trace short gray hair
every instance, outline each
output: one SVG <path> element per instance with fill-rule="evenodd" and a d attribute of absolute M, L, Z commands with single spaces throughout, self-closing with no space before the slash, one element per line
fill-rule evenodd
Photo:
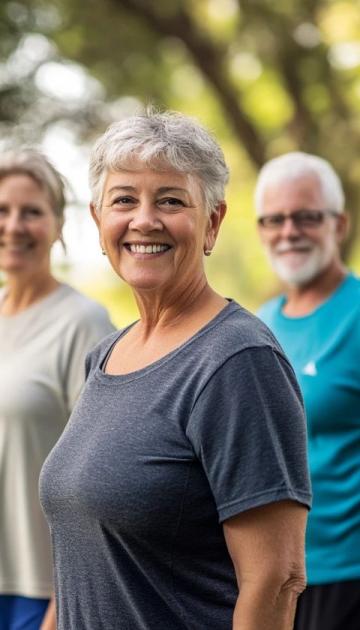
<path fill-rule="evenodd" d="M 6 177 L 13 175 L 26 175 L 32 178 L 48 195 L 51 207 L 55 215 L 61 224 L 64 222 L 64 210 L 66 202 L 65 193 L 65 181 L 62 176 L 45 156 L 38 150 L 31 148 L 23 148 L 18 150 L 13 150 L 0 153 L 0 181 Z"/>
<path fill-rule="evenodd" d="M 275 158 L 266 163 L 262 168 L 259 173 L 255 190 L 255 206 L 257 214 L 261 214 L 264 195 L 265 191 L 270 185 L 292 180 L 296 180 L 305 176 L 313 176 L 318 179 L 325 202 L 330 209 L 340 214 L 344 211 L 345 199 L 344 193 L 340 179 L 333 168 L 328 161 L 315 155 L 309 154 L 302 152 L 290 152 Z"/>
<path fill-rule="evenodd" d="M 224 198 L 224 191 L 229 174 L 222 150 L 214 138 L 196 120 L 176 112 L 156 112 L 149 110 L 143 114 L 130 117 L 112 124 L 94 145 L 90 158 L 89 181 L 94 206 L 99 210 L 101 206 L 105 178 L 108 172 L 126 169 L 135 157 L 157 171 L 169 167 L 179 172 L 197 176 L 204 198 L 206 209 L 209 215 Z"/>

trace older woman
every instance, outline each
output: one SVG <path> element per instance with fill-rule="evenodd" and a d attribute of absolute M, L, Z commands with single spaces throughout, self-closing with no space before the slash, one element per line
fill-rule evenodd
<path fill-rule="evenodd" d="M 194 629 L 291 630 L 297 595 L 304 587 L 303 544 L 307 507 L 310 501 L 303 412 L 298 387 L 289 364 L 268 329 L 236 303 L 217 294 L 207 282 L 202 259 L 212 251 L 225 213 L 224 188 L 228 173 L 221 150 L 209 134 L 194 121 L 182 115 L 149 113 L 113 124 L 95 146 L 91 160 L 92 214 L 99 228 L 101 245 L 117 274 L 132 287 L 140 312 L 140 320 L 101 343 L 87 359 L 87 383 L 65 432 L 42 469 L 41 500 L 50 525 L 54 550 L 59 630 L 111 630 Z"/>
<path fill-rule="evenodd" d="M 55 628 L 54 608 L 49 602 L 53 588 L 51 555 L 49 533 L 38 499 L 38 478 L 44 460 L 64 428 L 84 379 L 82 365 L 85 353 L 113 328 L 104 309 L 68 286 L 57 281 L 50 270 L 50 251 L 54 242 L 60 238 L 64 217 L 64 185 L 61 177 L 44 156 L 32 150 L 24 150 L 0 155 L 0 268 L 5 275 L 6 285 L 0 292 L 0 574 L 0 630 L 46 630 Z"/>

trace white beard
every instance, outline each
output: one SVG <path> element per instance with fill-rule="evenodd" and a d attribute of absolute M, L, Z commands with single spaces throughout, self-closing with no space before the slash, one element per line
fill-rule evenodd
<path fill-rule="evenodd" d="M 278 252 L 274 249 L 266 248 L 267 254 L 273 269 L 283 282 L 298 287 L 306 285 L 319 275 L 325 269 L 329 266 L 337 252 L 337 245 L 333 235 L 329 236 L 323 247 L 306 240 L 302 240 L 301 244 L 311 248 L 307 253 L 299 254 L 299 261 L 292 264 L 279 252 L 286 247 L 300 246 L 300 243 L 294 243 L 287 241 L 282 241 L 278 248 Z"/>

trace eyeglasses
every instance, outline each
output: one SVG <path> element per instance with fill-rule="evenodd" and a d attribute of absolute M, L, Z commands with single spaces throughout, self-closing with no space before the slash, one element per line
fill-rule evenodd
<path fill-rule="evenodd" d="M 285 223 L 289 218 L 298 229 L 306 229 L 317 228 L 324 222 L 325 216 L 339 216 L 339 213 L 332 210 L 322 210 L 300 209 L 289 214 L 276 213 L 258 217 L 257 222 L 262 228 L 275 231 L 281 229 Z"/>

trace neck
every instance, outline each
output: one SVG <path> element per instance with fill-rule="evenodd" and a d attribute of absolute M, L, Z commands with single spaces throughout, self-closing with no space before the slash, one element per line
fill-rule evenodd
<path fill-rule="evenodd" d="M 26 274 L 9 274 L 7 277 L 5 295 L 4 299 L 0 305 L 0 313 L 3 315 L 14 315 L 24 310 L 53 291 L 60 283 L 48 272 L 39 273 L 30 277 Z"/>
<path fill-rule="evenodd" d="M 287 296 L 287 300 L 283 310 L 284 314 L 295 317 L 307 315 L 324 302 L 336 289 L 345 277 L 347 271 L 344 265 L 339 261 L 335 261 L 331 266 L 324 270 L 309 283 L 302 286 L 293 286 L 288 289 Z"/>
<path fill-rule="evenodd" d="M 225 305 L 226 301 L 209 286 L 205 277 L 204 277 L 190 287 L 185 287 L 181 293 L 172 294 L 167 292 L 165 300 L 163 296 L 155 296 L 149 292 L 141 293 L 135 293 L 135 297 L 140 313 L 140 320 L 138 327 L 144 339 L 148 338 L 155 330 L 174 329 L 178 326 L 182 326 L 187 321 L 192 319 L 194 315 L 198 316 L 203 310 L 214 310 L 214 314 Z"/>

